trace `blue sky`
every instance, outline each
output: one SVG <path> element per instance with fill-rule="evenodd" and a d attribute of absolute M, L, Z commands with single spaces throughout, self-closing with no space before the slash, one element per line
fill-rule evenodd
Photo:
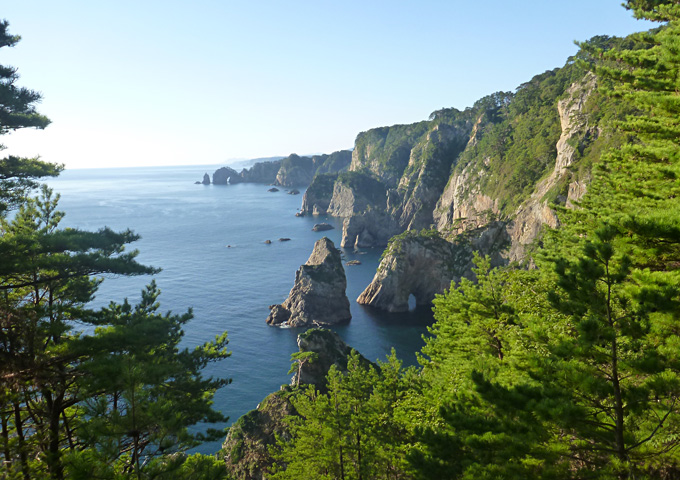
<path fill-rule="evenodd" d="M 465 108 L 482 96 L 500 90 L 512 90 L 536 74 L 560 66 L 577 50 L 573 40 L 585 40 L 597 34 L 622 35 L 650 28 L 652 24 L 636 21 L 616 0 L 440 1 L 269 0 L 235 1 L 224 0 L 162 1 L 24 0 L 4 3 L 0 17 L 9 20 L 11 32 L 23 36 L 17 47 L 0 49 L 0 64 L 18 67 L 22 85 L 42 92 L 45 98 L 38 109 L 54 121 L 45 131 L 19 131 L 1 139 L 9 148 L 4 154 L 40 155 L 44 160 L 63 163 L 69 168 L 228 163 L 228 159 L 329 152 L 352 147 L 356 134 L 373 127 L 425 120 L 432 111 L 444 107 Z"/>

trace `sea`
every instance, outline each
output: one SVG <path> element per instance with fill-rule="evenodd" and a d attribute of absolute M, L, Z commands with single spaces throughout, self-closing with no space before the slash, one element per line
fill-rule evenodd
<path fill-rule="evenodd" d="M 285 188 L 269 193 L 270 186 L 262 184 L 212 185 L 195 184 L 206 173 L 212 174 L 218 165 L 67 170 L 47 183 L 60 196 L 59 209 L 66 213 L 61 226 L 93 230 L 108 226 L 115 230 L 131 229 L 142 237 L 128 248 L 139 250 L 139 262 L 163 269 L 155 276 L 105 277 L 92 306 L 103 306 L 126 299 L 135 304 L 141 297 L 141 290 L 154 278 L 161 291 L 161 310 L 183 313 L 192 307 L 194 317 L 186 326 L 182 346 L 190 348 L 211 340 L 224 331 L 228 332 L 230 357 L 206 368 L 204 375 L 232 379 L 232 383 L 216 392 L 214 407 L 230 418 L 226 425 L 211 425 L 212 428 L 223 428 L 257 406 L 264 397 L 290 382 L 290 355 L 297 351 L 296 337 L 305 329 L 270 327 L 265 322 L 271 304 L 283 303 L 293 285 L 296 270 L 305 263 L 318 239 L 327 235 L 339 248 L 343 219 L 323 216 L 295 217 L 301 205 L 304 188 L 299 195 L 288 194 Z M 383 248 L 356 249 L 341 249 L 344 262 L 359 259 L 360 265 L 345 266 L 352 318 L 348 324 L 330 327 L 348 344 L 372 361 L 383 360 L 393 349 L 406 366 L 417 364 L 416 354 L 424 344 L 423 338 L 433 321 L 430 309 L 414 309 L 408 313 L 392 314 L 356 304 L 356 298 L 373 279 Z M 221 443 L 205 443 L 194 451 L 216 453 Z M 328 222 L 336 229 L 322 232 L 311 231 L 315 223 Z"/>

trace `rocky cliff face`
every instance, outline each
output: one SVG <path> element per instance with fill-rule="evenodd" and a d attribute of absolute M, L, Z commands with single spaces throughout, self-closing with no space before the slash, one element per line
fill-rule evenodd
<path fill-rule="evenodd" d="M 438 199 L 445 185 L 452 166 L 469 141 L 472 125 L 468 119 L 459 125 L 451 125 L 444 123 L 436 124 L 430 129 L 422 140 L 412 148 L 408 164 L 399 182 L 398 189 L 400 203 L 392 207 L 394 217 L 398 220 L 400 227 L 404 230 L 416 230 L 430 227 L 433 222 L 433 212 Z"/>
<path fill-rule="evenodd" d="M 520 206 L 508 228 L 512 244 L 509 254 L 510 261 L 521 261 L 525 256 L 526 248 L 537 239 L 544 224 L 554 229 L 560 225 L 555 211 L 551 208 L 551 200 L 558 204 L 571 206 L 585 194 L 586 188 L 585 181 L 577 179 L 569 169 L 578 158 L 578 150 L 574 145 L 596 141 L 601 131 L 584 113 L 586 102 L 596 87 L 595 75 L 588 74 L 582 81 L 572 84 L 567 91 L 567 96 L 558 101 L 557 108 L 560 116 L 561 134 L 556 146 L 557 154 L 554 168 L 548 176 L 538 182 L 529 199 Z M 565 184 L 569 186 L 566 195 L 560 193 L 554 198 L 550 198 L 549 192 Z"/>
<path fill-rule="evenodd" d="M 226 469 L 229 473 L 231 478 L 242 480 L 265 480 L 268 468 L 274 464 L 269 448 L 276 445 L 277 437 L 285 439 L 289 437 L 289 429 L 284 420 L 287 416 L 298 414 L 291 402 L 291 392 L 283 390 L 269 395 L 253 410 L 241 417 L 230 427 L 222 448 Z"/>
<path fill-rule="evenodd" d="M 222 167 L 213 174 L 213 183 L 222 185 L 240 183 L 259 183 L 274 184 L 285 187 L 304 186 L 309 185 L 317 173 L 335 173 L 347 170 L 351 160 L 351 152 L 347 150 L 335 152 L 329 155 L 318 155 L 311 157 L 303 157 L 293 154 L 279 160 L 269 160 L 255 163 L 252 167 L 242 169 L 240 173 L 229 167 Z"/>
<path fill-rule="evenodd" d="M 307 189 L 304 194 L 301 208 L 301 212 L 308 214 L 319 215 L 326 214 L 332 199 L 334 187 L 338 175 L 331 173 L 329 174 L 322 174 L 316 175 Z"/>
<path fill-rule="evenodd" d="M 316 175 L 346 171 L 348 169 L 352 159 L 352 151 L 348 150 L 340 150 L 327 155 L 320 155 L 312 157 L 316 174 Z"/>
<path fill-rule="evenodd" d="M 434 230 L 418 232 L 408 231 L 392 239 L 384 253 L 376 273 L 371 283 L 358 298 L 356 302 L 391 312 L 407 312 L 409 295 L 415 296 L 417 306 L 429 306 L 436 294 L 440 294 L 450 287 L 451 282 L 458 282 L 463 277 L 472 277 L 473 250 L 492 256 L 493 265 L 501 265 L 504 261 L 501 253 L 508 240 L 503 224 L 498 221 L 488 227 L 474 232 L 470 232 L 453 243 L 444 239 Z"/>
<path fill-rule="evenodd" d="M 295 283 L 290 292 L 289 296 L 283 304 L 270 306 L 270 314 L 266 320 L 268 324 L 278 326 L 283 325 L 295 327 L 311 325 L 324 325 L 335 324 L 349 321 L 351 317 L 348 300 L 346 294 L 346 278 L 340 254 L 332 242 L 326 236 L 316 242 L 314 249 L 306 263 L 296 272 Z"/>
<path fill-rule="evenodd" d="M 566 91 L 564 97 L 556 102 L 556 109 L 559 116 L 560 135 L 555 146 L 555 155 L 552 167 L 533 187 L 529 196 L 514 212 L 502 211 L 504 199 L 491 194 L 483 187 L 492 161 L 490 157 L 478 158 L 453 173 L 436 205 L 433 217 L 438 230 L 450 236 L 481 227 L 498 218 L 507 218 L 507 230 L 512 243 L 507 256 L 512 261 L 523 261 L 527 247 L 537 240 L 544 225 L 555 228 L 560 224 L 552 206 L 553 203 L 570 205 L 585 193 L 585 180 L 579 178 L 569 169 L 580 156 L 576 146 L 597 141 L 600 131 L 585 111 L 586 103 L 596 87 L 595 77 L 590 73 L 581 80 L 571 85 Z"/>
<path fill-rule="evenodd" d="M 389 188 L 395 188 L 409 162 L 411 149 L 426 132 L 430 127 L 430 122 L 424 121 L 415 124 L 376 128 L 359 134 L 356 139 L 349 171 L 365 171 L 381 181 Z"/>
<path fill-rule="evenodd" d="M 239 176 L 242 182 L 251 183 L 262 183 L 271 184 L 275 182 L 277 173 L 281 167 L 282 160 L 275 160 L 277 161 L 258 162 L 248 169 L 244 169 L 240 172 Z"/>
<path fill-rule="evenodd" d="M 281 161 L 281 166 L 276 175 L 275 185 L 287 187 L 300 186 L 305 186 L 310 184 L 315 173 L 314 163 L 312 158 L 308 157 L 301 157 L 295 154 L 292 154 Z"/>
<path fill-rule="evenodd" d="M 303 202 L 302 210 L 307 213 L 324 213 L 345 218 L 341 246 L 346 247 L 353 246 L 360 247 L 385 246 L 390 237 L 406 230 L 430 227 L 433 222 L 432 212 L 449 175 L 450 170 L 458 155 L 468 142 L 473 125 L 471 113 L 446 108 L 433 116 L 432 120 L 409 125 L 377 128 L 358 134 L 348 173 L 339 175 L 332 188 L 328 180 L 311 185 L 311 191 Z M 331 200 L 326 207 L 326 199 L 330 196 Z"/>
<path fill-rule="evenodd" d="M 389 194 L 384 184 L 379 180 L 364 172 L 346 172 L 339 175 L 334 183 L 330 202 L 325 212 L 334 216 L 344 217 L 341 247 L 368 247 L 376 245 L 386 245 L 388 239 L 399 232 L 398 226 L 388 211 L 388 200 Z M 327 195 L 327 185 L 323 193 Z"/>

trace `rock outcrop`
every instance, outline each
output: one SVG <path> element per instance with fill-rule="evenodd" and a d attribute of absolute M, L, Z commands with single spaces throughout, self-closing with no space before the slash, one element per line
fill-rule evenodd
<path fill-rule="evenodd" d="M 318 223 L 320 224 L 315 224 L 312 229 L 312 231 L 316 231 L 317 232 L 322 231 L 326 231 L 334 229 L 335 227 L 327 223 Z"/>
<path fill-rule="evenodd" d="M 267 324 L 279 326 L 284 325 L 294 327 L 313 325 L 327 325 L 348 322 L 351 318 L 349 303 L 346 294 L 346 278 L 340 254 L 330 239 L 324 237 L 315 243 L 314 250 L 305 264 L 296 272 L 295 283 L 288 297 L 282 304 L 270 306 L 270 314 L 267 319 Z"/>
<path fill-rule="evenodd" d="M 452 282 L 459 282 L 462 277 L 472 277 L 472 267 L 473 251 L 478 251 L 491 256 L 494 266 L 504 263 L 501 253 L 508 240 L 503 224 L 497 221 L 489 227 L 472 232 L 452 243 L 442 238 L 436 230 L 418 232 L 408 231 L 392 239 L 384 253 L 376 273 L 371 283 L 358 297 L 357 302 L 390 312 L 404 312 L 409 310 L 408 300 L 411 294 L 415 297 L 417 306 L 429 306 L 436 294 L 440 294 L 450 287 Z"/>
<path fill-rule="evenodd" d="M 586 102 L 596 87 L 596 77 L 589 72 L 584 79 L 570 86 L 564 99 L 558 100 L 557 107 L 560 119 L 561 134 L 556 146 L 557 155 L 554 168 L 549 176 L 539 181 L 530 197 L 517 211 L 512 222 L 509 226 L 509 233 L 512 240 L 512 246 L 509 253 L 510 260 L 519 261 L 524 259 L 526 248 L 538 238 L 544 224 L 556 229 L 559 225 L 559 220 L 548 199 L 548 193 L 562 183 L 568 185 L 567 195 L 558 196 L 555 200 L 557 204 L 571 206 L 585 194 L 586 188 L 584 181 L 576 179 L 569 169 L 577 159 L 578 152 L 574 144 L 578 145 L 584 141 L 591 142 L 597 139 L 600 133 L 597 126 L 589 124 L 587 116 L 583 115 Z"/>
<path fill-rule="evenodd" d="M 315 170 L 315 175 L 342 172 L 348 169 L 352 159 L 352 151 L 348 150 L 340 150 L 327 155 L 325 154 L 312 157 Z"/>
<path fill-rule="evenodd" d="M 311 157 L 301 157 L 295 154 L 294 153 L 282 160 L 280 168 L 276 175 L 275 184 L 281 186 L 288 187 L 309 185 L 315 173 L 314 163 Z"/>
<path fill-rule="evenodd" d="M 203 177 L 203 179 L 201 183 L 204 185 L 209 185 L 211 184 L 210 175 L 209 177 L 208 173 L 205 173 Z"/>
<path fill-rule="evenodd" d="M 360 133 L 356 141 L 349 172 L 338 175 L 332 185 L 330 177 L 316 179 L 311 185 L 300 210 L 307 213 L 326 214 L 345 218 L 341 246 L 367 247 L 385 246 L 391 237 L 406 230 L 430 227 L 433 222 L 432 212 L 449 175 L 452 164 L 468 142 L 473 125 L 471 113 L 448 108 L 428 122 L 379 128 Z"/>
<path fill-rule="evenodd" d="M 311 384 L 323 391 L 326 385 L 326 376 L 332 365 L 342 372 L 347 372 L 348 358 L 353 349 L 342 340 L 337 333 L 327 329 L 315 328 L 298 335 L 297 341 L 299 352 L 313 352 L 317 355 L 313 361 L 298 362 L 298 367 L 293 376 L 290 385 L 295 386 L 305 384 Z M 371 363 L 361 355 L 359 360 L 366 365 Z"/>
<path fill-rule="evenodd" d="M 285 421 L 285 417 L 298 414 L 291 401 L 291 392 L 287 390 L 281 390 L 266 397 L 257 407 L 241 417 L 230 427 L 222 447 L 226 469 L 232 478 L 243 480 L 265 480 L 268 468 L 274 464 L 269 448 L 275 445 L 278 437 L 284 439 L 290 438 L 289 428 Z"/>
<path fill-rule="evenodd" d="M 333 196 L 334 186 L 338 176 L 338 173 L 324 174 L 316 175 L 307 189 L 303 197 L 302 205 L 300 211 L 304 214 L 310 214 L 317 215 L 326 214 Z"/>
<path fill-rule="evenodd" d="M 383 182 L 363 172 L 348 172 L 339 174 L 333 186 L 333 192 L 326 213 L 339 217 L 344 217 L 341 247 L 370 247 L 378 245 L 386 245 L 389 239 L 394 235 L 400 233 L 399 226 L 388 210 L 390 194 Z"/>
<path fill-rule="evenodd" d="M 273 459 L 269 449 L 276 444 L 277 438 L 290 439 L 289 428 L 285 420 L 287 416 L 298 415 L 292 401 L 296 391 L 292 386 L 307 384 L 313 384 L 321 391 L 325 390 L 327 373 L 333 364 L 342 372 L 347 370 L 348 357 L 352 349 L 333 331 L 321 329 L 310 329 L 298 336 L 297 342 L 300 352 L 313 352 L 317 354 L 314 360 L 299 364 L 290 386 L 283 387 L 280 391 L 268 395 L 257 407 L 240 418 L 230 427 L 222 448 L 225 453 L 225 464 L 231 478 L 242 480 L 264 480 L 267 475 L 267 469 L 273 465 Z M 360 363 L 371 364 L 364 357 L 360 356 Z"/>
<path fill-rule="evenodd" d="M 469 119 L 462 125 L 435 124 L 420 141 L 412 148 L 408 164 L 401 178 L 397 189 L 401 202 L 393 207 L 393 215 L 398 221 L 401 228 L 407 230 L 417 230 L 430 227 L 433 222 L 433 211 L 445 185 L 453 163 L 469 141 L 472 125 Z"/>
<path fill-rule="evenodd" d="M 213 184 L 218 185 L 225 185 L 232 184 L 241 183 L 242 180 L 238 173 L 233 169 L 229 167 L 222 167 L 214 172 L 213 177 Z"/>

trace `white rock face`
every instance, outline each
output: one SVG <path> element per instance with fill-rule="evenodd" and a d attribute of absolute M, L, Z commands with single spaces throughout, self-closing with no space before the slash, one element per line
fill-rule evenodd
<path fill-rule="evenodd" d="M 349 321 L 351 317 L 348 299 L 346 295 L 346 278 L 340 254 L 330 239 L 324 237 L 315 243 L 314 250 L 305 264 L 301 266 L 296 273 L 295 283 L 288 297 L 283 304 L 270 306 L 270 314 L 266 320 L 269 325 L 284 325 L 296 327 L 310 325 L 330 325 Z"/>
<path fill-rule="evenodd" d="M 499 214 L 499 208 L 498 201 L 480 192 L 480 186 L 483 175 L 472 175 L 471 166 L 467 166 L 458 174 L 452 175 L 434 210 L 433 217 L 438 230 L 442 232 L 459 233 L 472 229 L 478 228 L 490 222 L 492 217 Z"/>
<path fill-rule="evenodd" d="M 527 247 L 535 241 L 544 225 L 554 228 L 559 227 L 559 220 L 545 198 L 554 187 L 572 178 L 569 168 L 577 158 L 576 148 L 572 144 L 585 137 L 595 139 L 600 133 L 598 129 L 588 124 L 587 119 L 583 112 L 586 102 L 596 86 L 596 77 L 590 73 L 581 81 L 571 85 L 565 98 L 559 101 L 557 106 L 561 125 L 561 135 L 556 145 L 557 154 L 554 168 L 550 175 L 538 182 L 531 196 L 515 211 L 506 227 L 511 240 L 511 245 L 508 255 L 509 261 L 520 261 L 524 259 Z M 439 231 L 448 235 L 456 234 L 483 227 L 500 214 L 499 201 L 482 193 L 480 188 L 485 172 L 483 168 L 473 173 L 473 165 L 469 165 L 451 177 L 437 203 L 433 216 L 436 226 Z M 587 185 L 584 180 L 569 182 L 568 196 L 562 199 L 562 203 L 571 208 L 585 193 Z M 471 144 L 476 142 L 476 127 L 470 139 Z"/>
<path fill-rule="evenodd" d="M 521 205 L 517 211 L 513 220 L 508 227 L 508 231 L 512 240 L 512 244 L 509 254 L 510 261 L 521 261 L 524 257 L 527 246 L 535 241 L 544 224 L 553 229 L 559 227 L 559 221 L 557 216 L 544 198 L 550 190 L 566 178 L 571 178 L 571 173 L 568 169 L 574 162 L 576 158 L 576 150 L 569 142 L 573 139 L 577 139 L 589 135 L 596 137 L 599 133 L 598 129 L 588 125 L 585 117 L 582 113 L 585 103 L 596 86 L 596 77 L 589 73 L 582 81 L 572 84 L 567 91 L 568 96 L 558 102 L 558 109 L 562 130 L 561 135 L 556 145 L 557 155 L 554 170 L 549 176 L 538 182 L 530 198 Z M 575 181 L 569 185 L 569 197 L 563 200 L 569 206 L 573 206 L 572 202 L 581 198 L 585 193 L 586 187 L 585 183 Z"/>

